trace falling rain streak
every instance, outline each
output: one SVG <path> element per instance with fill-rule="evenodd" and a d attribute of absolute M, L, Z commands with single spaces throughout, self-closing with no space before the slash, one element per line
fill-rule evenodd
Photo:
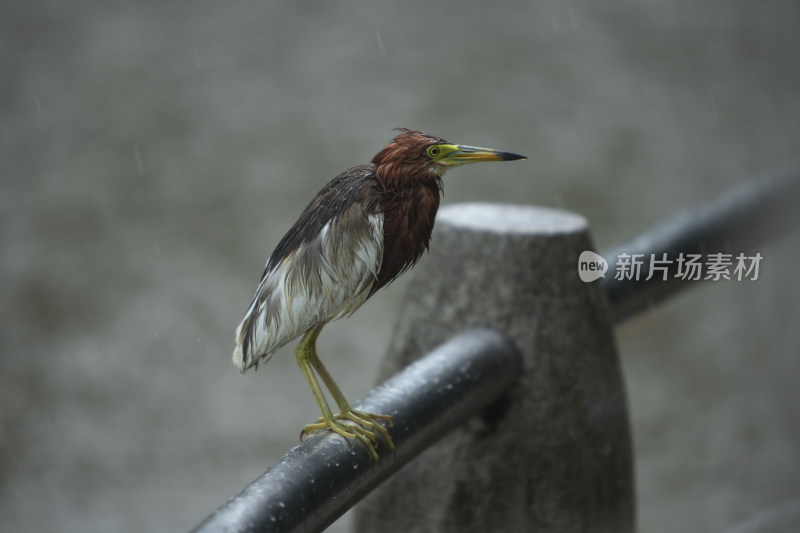
<path fill-rule="evenodd" d="M 143 164 L 141 156 L 138 148 L 135 148 L 134 151 L 135 158 L 139 174 L 143 174 L 144 172 Z"/>
<path fill-rule="evenodd" d="M 381 56 L 385 56 L 385 51 L 382 39 L 379 31 L 377 29 L 376 31 L 376 36 Z"/>
<path fill-rule="evenodd" d="M 202 58 L 198 52 L 196 47 L 194 45 L 192 48 L 192 52 L 195 63 L 196 66 L 201 68 L 205 66 L 204 62 Z"/>
<path fill-rule="evenodd" d="M 573 29 L 577 30 L 580 29 L 574 9 L 575 8 L 569 7 L 569 13 L 570 23 Z M 561 28 L 558 18 L 555 13 L 550 13 L 550 19 L 552 27 L 555 31 L 559 31 Z M 562 20 L 564 16 L 562 12 Z"/>

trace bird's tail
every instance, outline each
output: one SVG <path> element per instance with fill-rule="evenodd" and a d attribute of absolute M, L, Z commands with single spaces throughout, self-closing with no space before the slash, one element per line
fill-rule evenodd
<path fill-rule="evenodd" d="M 242 373 L 251 368 L 257 370 L 259 365 L 268 361 L 272 358 L 272 353 L 265 351 L 262 340 L 257 337 L 247 339 L 251 323 L 254 318 L 248 313 L 242 322 L 237 328 L 235 334 L 235 345 L 232 357 L 232 362 L 239 370 Z M 272 352 L 277 349 L 273 348 Z"/>
<path fill-rule="evenodd" d="M 236 329 L 235 340 L 235 347 L 232 356 L 232 361 L 242 374 L 250 365 L 249 358 L 244 349 L 244 334 L 247 329 L 248 323 L 249 322 L 246 318 Z"/>

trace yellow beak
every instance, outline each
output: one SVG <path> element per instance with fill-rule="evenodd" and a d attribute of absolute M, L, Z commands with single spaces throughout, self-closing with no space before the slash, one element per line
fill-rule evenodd
<path fill-rule="evenodd" d="M 477 162 L 500 161 L 505 161 L 526 159 L 527 157 L 513 153 L 490 149 L 463 145 L 452 145 L 455 150 L 446 155 L 440 162 L 449 165 L 458 165 Z"/>

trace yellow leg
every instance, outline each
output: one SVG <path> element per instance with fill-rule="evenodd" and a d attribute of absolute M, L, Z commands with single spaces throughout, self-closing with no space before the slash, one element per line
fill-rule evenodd
<path fill-rule="evenodd" d="M 372 458 L 375 462 L 379 460 L 375 446 L 377 442 L 376 432 L 381 436 L 391 451 L 394 446 L 387 431 L 377 420 L 385 420 L 391 423 L 391 416 L 372 414 L 352 409 L 330 374 L 324 366 L 316 353 L 316 340 L 323 326 L 321 325 L 307 332 L 302 338 L 295 351 L 298 363 L 313 393 L 321 411 L 322 416 L 317 423 L 308 425 L 303 429 L 302 436 L 321 429 L 329 429 L 348 439 L 358 439 L 366 446 Z M 320 377 L 339 407 L 340 413 L 333 415 L 314 372 Z"/>

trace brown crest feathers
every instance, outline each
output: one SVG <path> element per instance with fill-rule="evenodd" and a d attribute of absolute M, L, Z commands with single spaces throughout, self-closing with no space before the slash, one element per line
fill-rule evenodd
<path fill-rule="evenodd" d="M 372 159 L 372 163 L 379 166 L 380 165 L 393 162 L 398 163 L 402 162 L 409 165 L 420 164 L 427 162 L 427 157 L 425 154 L 425 148 L 432 144 L 449 143 L 446 140 L 420 131 L 412 130 L 405 128 L 394 128 L 401 132 L 385 147 Z"/>

